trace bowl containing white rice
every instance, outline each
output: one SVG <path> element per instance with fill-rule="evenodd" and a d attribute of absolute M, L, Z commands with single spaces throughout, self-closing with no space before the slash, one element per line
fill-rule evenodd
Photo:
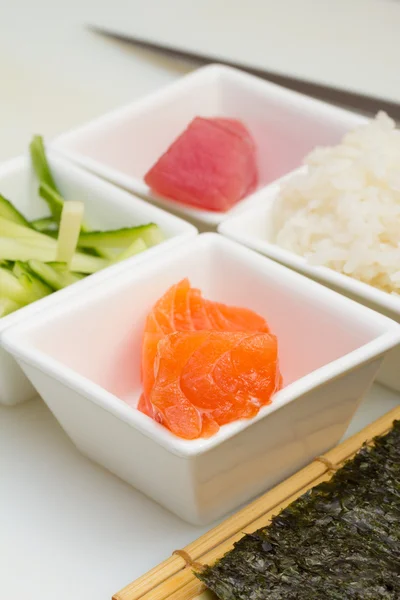
<path fill-rule="evenodd" d="M 375 309 L 400 322 L 400 132 L 395 123 L 387 114 L 380 112 L 376 117 L 346 134 L 338 145 L 315 149 L 305 158 L 303 167 L 269 187 L 266 192 L 263 204 L 223 223 L 219 228 L 220 232 Z M 380 382 L 400 391 L 400 347 L 388 355 L 379 377 Z"/>

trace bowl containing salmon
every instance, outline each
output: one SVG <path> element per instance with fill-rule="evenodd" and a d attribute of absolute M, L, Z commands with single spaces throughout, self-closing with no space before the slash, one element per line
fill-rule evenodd
<path fill-rule="evenodd" d="M 335 445 L 345 432 L 354 413 L 373 380 L 386 353 L 400 341 L 400 325 L 218 234 L 203 234 L 131 268 L 128 263 L 103 281 L 94 282 L 78 295 L 68 297 L 68 306 L 60 301 L 2 333 L 2 344 L 11 352 L 79 451 L 185 520 L 197 524 L 211 523 L 274 485 Z"/>

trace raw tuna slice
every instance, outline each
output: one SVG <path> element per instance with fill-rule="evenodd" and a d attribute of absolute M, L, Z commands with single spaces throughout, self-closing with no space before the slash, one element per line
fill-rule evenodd
<path fill-rule="evenodd" d="M 202 209 L 214 211 L 226 211 L 256 188 L 258 179 L 256 147 L 253 139 L 247 129 L 241 122 L 234 119 L 196 117 L 149 171 L 145 176 L 145 181 L 154 192 L 170 199 Z"/>

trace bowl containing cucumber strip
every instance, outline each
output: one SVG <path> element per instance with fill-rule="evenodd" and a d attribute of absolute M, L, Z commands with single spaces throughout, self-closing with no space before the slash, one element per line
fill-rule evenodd
<path fill-rule="evenodd" d="M 30 146 L 30 153 L 33 167 L 39 182 L 38 189 L 39 195 L 48 203 L 49 215 L 29 221 L 11 201 L 0 194 L 0 318 L 55 291 L 61 289 L 111 265 L 142 252 L 160 243 L 165 238 L 159 225 L 152 223 L 110 230 L 92 231 L 85 222 L 84 203 L 78 200 L 64 200 L 54 180 L 47 161 L 42 138 L 35 135 Z"/>
<path fill-rule="evenodd" d="M 109 267 L 121 268 L 149 258 L 162 246 L 162 251 L 169 245 L 181 242 L 197 233 L 193 226 L 112 185 L 52 154 L 47 155 L 42 137 L 34 136 L 30 145 L 28 158 L 22 158 L 0 165 L 0 331 L 44 306 L 56 292 L 67 293 L 72 284 L 84 285 L 90 275 L 106 277 L 105 269 Z M 35 392 L 13 359 L 0 347 L 0 404 L 14 405 L 30 398 Z"/>

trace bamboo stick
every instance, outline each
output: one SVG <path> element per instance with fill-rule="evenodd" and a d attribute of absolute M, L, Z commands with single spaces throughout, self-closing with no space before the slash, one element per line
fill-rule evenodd
<path fill-rule="evenodd" d="M 180 571 L 175 574 L 161 585 L 154 588 L 140 598 L 142 600 L 191 600 L 205 588 L 202 584 L 194 575 L 191 568 Z M 308 482 L 304 487 L 277 505 L 271 510 L 254 521 L 242 530 L 229 537 L 222 543 L 204 554 L 201 559 L 204 564 L 212 564 L 219 558 L 231 550 L 236 542 L 240 540 L 244 534 L 253 532 L 256 530 L 269 524 L 273 516 L 277 514 L 309 489 L 311 487 Z M 316 485 L 330 478 L 330 474 L 326 473 L 314 481 L 312 486 Z"/>
<path fill-rule="evenodd" d="M 294 475 L 290 480 L 286 480 L 269 492 L 254 501 L 246 507 L 245 511 L 241 511 L 232 516 L 206 534 L 185 547 L 184 549 L 195 561 L 212 547 L 217 546 L 226 540 L 232 531 L 236 532 L 242 530 L 265 511 L 270 499 L 274 497 L 283 501 L 293 489 L 301 489 L 301 484 L 304 479 L 303 471 L 307 470 L 314 479 L 326 471 L 326 467 L 320 463 L 313 463 Z M 113 596 L 113 600 L 139 600 L 147 593 L 186 567 L 186 563 L 181 557 L 174 555 L 163 562 Z"/>
<path fill-rule="evenodd" d="M 266 525 L 275 514 L 279 513 L 282 509 L 319 482 L 330 478 L 327 466 L 321 462 L 315 461 L 301 470 L 195 541 L 184 548 L 193 560 L 206 564 L 211 564 L 231 549 L 235 541 L 239 540 L 243 535 Z M 203 592 L 204 588 L 201 583 L 186 566 L 185 560 L 178 556 L 173 556 L 162 563 L 114 595 L 113 600 L 179 600 L 192 600 Z M 354 455 L 364 443 L 389 430 L 394 420 L 400 418 L 400 407 L 394 409 L 323 456 L 331 463 L 337 466 Z M 210 600 L 211 596 L 207 593 L 203 600 Z"/>

